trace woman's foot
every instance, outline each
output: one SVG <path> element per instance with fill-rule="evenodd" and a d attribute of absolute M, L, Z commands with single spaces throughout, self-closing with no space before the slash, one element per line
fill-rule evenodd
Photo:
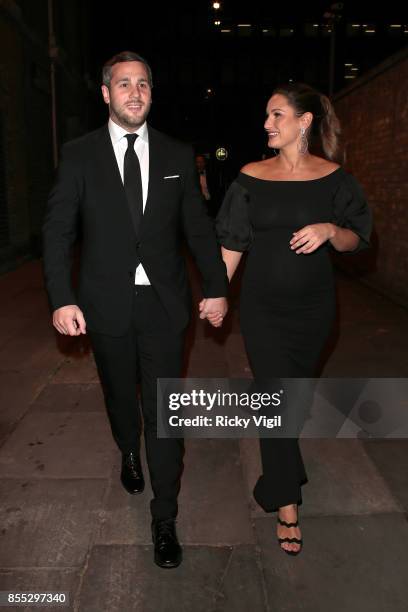
<path fill-rule="evenodd" d="M 302 538 L 300 529 L 298 526 L 298 519 L 297 504 L 291 504 L 279 508 L 278 513 L 278 517 L 277 534 L 279 545 L 287 554 L 294 555 L 298 554 L 301 550 L 302 546 Z"/>

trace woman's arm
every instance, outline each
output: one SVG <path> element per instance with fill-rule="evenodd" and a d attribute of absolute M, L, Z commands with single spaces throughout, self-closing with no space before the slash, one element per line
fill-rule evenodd
<path fill-rule="evenodd" d="M 342 228 L 334 224 L 330 223 L 327 225 L 331 226 L 331 234 L 329 240 L 332 245 L 337 251 L 341 252 L 350 251 L 354 251 L 357 247 L 359 243 L 360 238 L 356 233 L 351 230 L 346 228 Z"/>
<path fill-rule="evenodd" d="M 230 282 L 237 268 L 242 256 L 242 252 L 234 251 L 221 247 L 222 258 L 226 266 L 228 279 Z M 200 319 L 207 318 L 210 323 L 215 327 L 221 327 L 223 319 L 226 313 L 226 309 L 224 312 L 218 311 L 210 313 L 206 313 L 205 309 L 206 307 L 206 300 L 202 300 L 199 305 Z"/>
<path fill-rule="evenodd" d="M 242 252 L 229 250 L 222 246 L 221 249 L 222 257 L 227 269 L 227 275 L 230 282 L 237 268 L 242 256 Z"/>
<path fill-rule="evenodd" d="M 359 243 L 359 236 L 354 232 L 346 228 L 342 228 L 332 223 L 320 223 L 306 226 L 300 230 L 294 233 L 290 243 L 290 248 L 298 254 L 308 254 L 313 252 L 324 242 L 329 241 L 336 250 L 340 252 L 351 251 L 355 250 Z"/>

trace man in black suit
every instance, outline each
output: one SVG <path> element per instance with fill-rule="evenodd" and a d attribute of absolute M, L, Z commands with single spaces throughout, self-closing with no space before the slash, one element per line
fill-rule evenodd
<path fill-rule="evenodd" d="M 157 131 L 145 123 L 150 108 L 152 80 L 150 67 L 142 57 L 132 52 L 122 52 L 104 65 L 102 92 L 110 117 L 107 125 L 64 146 L 56 181 L 51 192 L 43 228 L 45 279 L 53 313 L 53 324 L 61 334 L 76 335 L 88 332 L 104 390 L 113 436 L 122 454 L 121 480 L 126 490 L 133 494 L 143 492 L 144 480 L 140 460 L 141 415 L 137 404 L 136 387 L 140 375 L 142 394 L 142 408 L 147 459 L 154 496 L 151 505 L 155 562 L 162 567 L 175 567 L 180 564 L 183 554 L 174 531 L 183 455 L 183 441 L 178 439 L 157 439 L 156 379 L 180 377 L 184 338 L 191 310 L 190 293 L 182 249 L 182 234 L 186 237 L 202 275 L 204 300 L 201 306 L 200 318 L 207 318 L 218 327 L 226 313 L 227 276 L 214 234 L 200 194 L 192 148 Z M 70 250 L 75 239 L 78 218 L 82 229 L 82 245 L 78 291 L 72 288 Z"/>

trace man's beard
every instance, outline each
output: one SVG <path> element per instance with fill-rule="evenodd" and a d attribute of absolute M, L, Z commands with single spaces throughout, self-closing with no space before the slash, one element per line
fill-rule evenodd
<path fill-rule="evenodd" d="M 149 112 L 150 108 L 150 104 L 144 106 L 144 111 L 142 115 L 135 116 L 130 112 L 126 113 L 126 109 L 120 110 L 112 109 L 114 114 L 119 120 L 121 124 L 127 127 L 131 128 L 140 127 L 145 121 Z"/>

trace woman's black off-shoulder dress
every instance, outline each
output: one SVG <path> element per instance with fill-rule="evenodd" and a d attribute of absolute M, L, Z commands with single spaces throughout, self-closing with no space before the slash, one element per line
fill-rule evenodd
<path fill-rule="evenodd" d="M 264 180 L 240 173 L 228 190 L 217 218 L 216 227 L 219 241 L 226 249 L 248 253 L 242 283 L 240 303 L 240 325 L 254 378 L 305 378 L 314 376 L 319 357 L 330 332 L 335 314 L 335 292 L 329 242 L 323 245 L 310 255 L 298 254 L 290 249 L 289 243 L 294 232 L 309 224 L 331 222 L 354 231 L 360 238 L 358 250 L 367 246 L 371 229 L 371 216 L 360 186 L 354 177 L 340 167 L 329 175 L 314 180 L 300 181 L 284 181 Z M 307 480 L 297 438 L 260 438 L 263 473 L 254 488 L 254 498 L 267 513 L 292 503 L 301 503 L 301 486 Z"/>

